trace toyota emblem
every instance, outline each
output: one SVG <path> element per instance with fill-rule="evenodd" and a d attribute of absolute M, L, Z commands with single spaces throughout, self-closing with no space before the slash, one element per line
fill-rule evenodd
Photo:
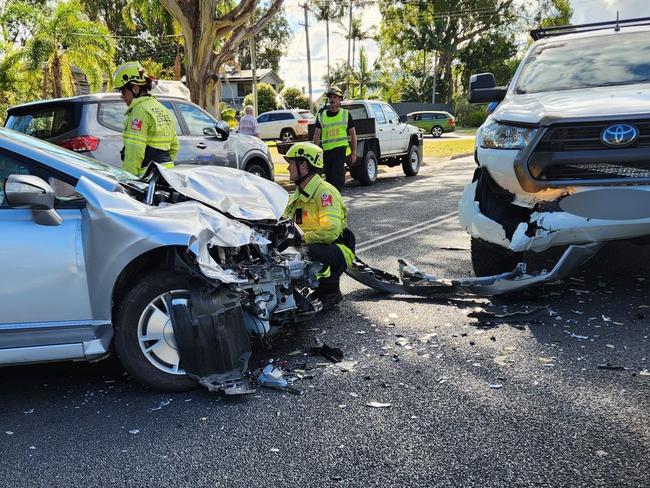
<path fill-rule="evenodd" d="M 633 143 L 637 139 L 639 132 L 635 126 L 628 124 L 616 124 L 606 127 L 601 134 L 601 141 L 608 146 L 613 147 L 622 147 Z"/>

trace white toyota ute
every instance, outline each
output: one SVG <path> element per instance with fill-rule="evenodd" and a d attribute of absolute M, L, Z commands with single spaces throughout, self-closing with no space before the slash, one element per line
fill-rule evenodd
<path fill-rule="evenodd" d="M 605 241 L 650 237 L 650 23 L 646 18 L 612 22 L 541 29 L 530 32 L 535 39 L 507 87 L 498 88 L 491 73 L 472 75 L 470 82 L 470 101 L 476 103 L 501 102 L 477 132 L 475 158 L 478 166 L 471 184 L 467 185 L 459 204 L 460 222 L 471 236 L 472 262 L 476 276 L 492 275 L 513 269 L 516 264 L 554 247 L 566 247 L 564 253 L 580 251 L 588 260 Z"/>

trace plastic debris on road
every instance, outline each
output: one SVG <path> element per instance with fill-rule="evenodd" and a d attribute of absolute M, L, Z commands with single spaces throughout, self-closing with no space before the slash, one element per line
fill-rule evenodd
<path fill-rule="evenodd" d="M 133 435 L 136 435 L 140 433 L 140 430 L 138 429 L 131 429 L 133 430 L 129 430 L 129 433 Z"/>
<path fill-rule="evenodd" d="M 534 307 L 511 311 L 498 312 L 481 308 L 476 308 L 466 315 L 470 318 L 478 318 L 479 324 L 487 324 L 492 325 L 500 323 L 529 323 L 536 322 L 541 319 L 552 316 L 551 310 L 546 306 L 538 306 Z"/>
<path fill-rule="evenodd" d="M 342 361 L 338 363 L 335 365 L 343 371 L 350 372 L 354 372 L 354 367 L 357 365 L 358 361 Z"/>
<path fill-rule="evenodd" d="M 489 388 L 494 389 L 499 389 L 503 387 L 504 386 L 500 383 L 491 383 L 493 384 L 489 384 Z"/>
<path fill-rule="evenodd" d="M 344 355 L 342 350 L 338 348 L 334 348 L 320 342 L 316 340 L 316 346 L 312 347 L 310 351 L 310 355 L 318 355 L 326 358 L 335 363 L 342 361 L 344 359 Z"/>
<path fill-rule="evenodd" d="M 282 369 L 270 364 L 263 369 L 261 374 L 257 378 L 257 382 L 260 386 L 264 386 L 280 388 L 284 388 L 288 387 L 288 383 L 284 376 L 284 372 Z"/>
<path fill-rule="evenodd" d="M 373 401 L 366 403 L 366 406 L 374 408 L 388 408 L 392 406 L 392 404 L 388 403 L 384 403 Z"/>

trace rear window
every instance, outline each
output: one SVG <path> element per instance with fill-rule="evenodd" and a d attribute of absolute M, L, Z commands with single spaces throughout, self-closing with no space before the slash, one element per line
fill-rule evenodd
<path fill-rule="evenodd" d="M 311 112 L 307 111 L 303 112 L 300 112 L 298 113 L 301 118 L 304 119 L 313 119 L 314 117 L 314 116 Z"/>
<path fill-rule="evenodd" d="M 352 104 L 348 105 L 346 104 L 343 108 L 347 109 L 354 120 L 363 119 L 369 118 L 365 106 L 360 104 Z"/>
<path fill-rule="evenodd" d="M 65 105 L 56 105 L 36 107 L 11 112 L 5 125 L 7 128 L 41 139 L 49 139 L 57 137 L 76 128 L 78 124 L 78 120 L 75 109 L 77 104 L 70 103 Z"/>

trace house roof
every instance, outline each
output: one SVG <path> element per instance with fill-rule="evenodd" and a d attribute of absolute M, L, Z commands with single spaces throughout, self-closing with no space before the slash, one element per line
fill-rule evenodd
<path fill-rule="evenodd" d="M 252 70 L 242 70 L 237 72 L 227 73 L 224 75 L 220 75 L 223 80 L 227 79 L 232 82 L 233 81 L 252 81 Z M 271 69 L 265 68 L 263 69 L 257 69 L 256 73 L 258 81 L 265 77 L 271 75 L 280 82 L 284 81 Z"/>

